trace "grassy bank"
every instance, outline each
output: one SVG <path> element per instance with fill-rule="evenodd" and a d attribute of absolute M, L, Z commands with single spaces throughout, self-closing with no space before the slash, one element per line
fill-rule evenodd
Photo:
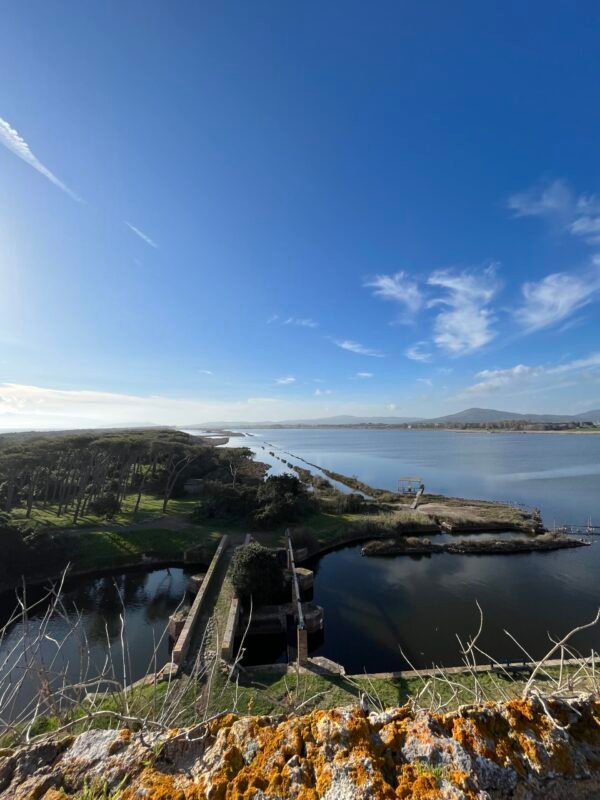
<path fill-rule="evenodd" d="M 109 520 L 103 517 L 90 513 L 81 516 L 73 527 L 73 513 L 68 511 L 58 516 L 58 506 L 52 505 L 42 508 L 34 505 L 31 510 L 31 515 L 27 518 L 25 508 L 15 508 L 11 513 L 11 519 L 16 522 L 26 522 L 34 528 L 53 529 L 64 529 L 76 527 L 77 529 L 94 528 L 108 528 L 112 529 L 119 526 L 127 526 L 150 522 L 166 517 L 171 518 L 179 518 L 185 515 L 189 515 L 198 503 L 197 499 L 193 497 L 187 497 L 169 500 L 166 512 L 163 511 L 163 498 L 147 494 L 142 494 L 137 514 L 135 510 L 137 495 L 130 494 L 123 499 L 120 510 Z"/>
<path fill-rule="evenodd" d="M 323 675 L 303 670 L 296 674 L 293 669 L 283 673 L 257 667 L 244 669 L 237 683 L 227 681 L 226 676 L 219 674 L 214 680 L 207 712 L 211 715 L 236 707 L 239 714 L 273 714 L 290 713 L 299 707 L 302 713 L 315 708 L 325 709 L 340 706 L 356 704 L 364 691 L 370 699 L 371 708 L 379 704 L 385 707 L 401 706 L 421 692 L 428 683 L 436 698 L 436 703 L 447 704 L 447 710 L 455 710 L 460 706 L 474 702 L 475 691 L 479 691 L 486 700 L 498 700 L 521 696 L 527 679 L 506 679 L 490 673 L 482 673 L 477 676 L 477 690 L 473 678 L 469 673 L 451 675 L 451 683 L 440 678 L 426 679 L 419 677 L 387 677 Z M 536 682 L 542 692 L 547 690 L 551 681 L 542 675 Z M 575 665 L 563 668 L 563 679 L 577 671 Z M 547 673 L 553 678 L 558 678 L 559 668 L 548 668 Z"/>
<path fill-rule="evenodd" d="M 185 552 L 193 548 L 200 548 L 206 551 L 206 557 L 197 560 L 209 560 L 221 537 L 226 531 L 224 527 L 216 526 L 197 526 L 184 529 L 173 529 L 156 527 L 131 530 L 95 530 L 83 532 L 64 532 L 63 540 L 68 550 L 73 553 L 73 566 L 76 571 L 84 571 L 123 566 L 132 563 L 141 563 L 143 555 L 160 561 L 175 561 L 183 559 Z"/>
<path fill-rule="evenodd" d="M 168 699 L 177 697 L 177 727 L 192 726 L 206 718 L 232 711 L 240 715 L 285 715 L 306 713 L 312 710 L 357 705 L 362 693 L 366 694 L 371 709 L 399 707 L 419 697 L 419 706 L 441 708 L 447 713 L 477 702 L 506 700 L 521 697 L 527 680 L 522 678 L 509 679 L 489 673 L 478 674 L 477 681 L 468 673 L 449 675 L 447 680 L 440 676 L 425 678 L 399 675 L 394 677 L 323 675 L 303 670 L 297 672 L 291 667 L 287 672 L 257 667 L 242 670 L 237 678 L 229 680 L 224 672 L 216 670 L 210 679 L 210 689 L 178 677 L 175 681 L 131 687 L 127 692 L 128 716 L 141 719 L 155 717 Z M 560 667 L 549 667 L 535 681 L 534 686 L 543 694 L 550 692 L 560 674 Z M 576 681 L 578 691 L 592 691 L 593 685 L 580 677 L 578 666 L 568 664 L 563 667 L 561 682 Z M 123 713 L 125 695 L 116 692 L 100 699 L 95 709 Z M 51 715 L 39 716 L 31 730 L 32 736 L 53 732 L 62 722 Z M 75 734 L 89 727 L 89 720 L 84 720 L 87 710 L 85 704 L 73 709 L 69 719 L 83 721 L 71 727 L 70 732 Z M 100 716 L 92 723 L 95 728 L 122 727 L 118 720 Z M 21 732 L 19 728 L 0 736 L 0 747 L 11 747 Z"/>

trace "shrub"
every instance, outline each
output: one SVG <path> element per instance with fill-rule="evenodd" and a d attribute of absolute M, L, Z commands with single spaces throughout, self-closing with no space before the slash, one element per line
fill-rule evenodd
<path fill-rule="evenodd" d="M 90 502 L 89 507 L 90 511 L 95 514 L 102 517 L 111 518 L 120 511 L 121 506 L 117 497 L 113 494 L 107 494 L 101 495 L 91 502 Z"/>
<path fill-rule="evenodd" d="M 255 605 L 272 603 L 278 600 L 282 592 L 284 584 L 283 570 L 275 552 L 255 542 L 237 548 L 233 556 L 231 576 L 233 586 L 240 598 L 247 600 L 251 597 Z"/>
<path fill-rule="evenodd" d="M 256 506 L 256 491 L 250 487 L 225 485 L 219 482 L 212 481 L 203 483 L 202 490 L 202 503 L 192 511 L 192 521 L 201 521 L 206 519 L 234 517 L 239 518 L 244 518 L 252 512 Z"/>
<path fill-rule="evenodd" d="M 341 513 L 359 513 L 363 510 L 365 503 L 363 496 L 356 493 L 348 493 L 350 494 L 345 494 L 341 500 Z"/>
<path fill-rule="evenodd" d="M 398 495 L 392 492 L 382 492 L 378 494 L 378 500 L 383 503 L 395 503 L 399 500 Z"/>
<path fill-rule="evenodd" d="M 272 527 L 283 523 L 297 520 L 314 510 L 314 502 L 307 492 L 306 488 L 297 477 L 288 474 L 277 476 L 270 476 L 259 488 L 256 495 L 258 509 L 255 514 L 255 522 L 262 527 Z"/>

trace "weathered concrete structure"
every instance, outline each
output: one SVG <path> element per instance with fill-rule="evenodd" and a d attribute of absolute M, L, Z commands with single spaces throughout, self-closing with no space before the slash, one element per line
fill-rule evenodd
<path fill-rule="evenodd" d="M 238 597 L 234 597 L 231 603 L 226 625 L 221 650 L 221 658 L 227 662 L 231 661 L 234 655 L 234 647 L 241 607 L 241 603 Z"/>
<path fill-rule="evenodd" d="M 229 543 L 229 538 L 226 534 L 221 540 L 214 555 L 201 586 L 192 605 L 182 630 L 172 652 L 172 661 L 181 668 L 189 650 L 196 623 L 200 619 L 209 588 L 211 584 L 215 571 Z"/>
<path fill-rule="evenodd" d="M 295 603 L 259 606 L 253 609 L 252 616 L 250 623 L 249 633 L 253 635 L 266 634 L 276 634 L 285 633 L 287 629 L 287 616 L 293 616 L 296 625 L 298 625 L 298 609 Z M 322 607 L 311 602 L 301 603 L 303 618 L 303 625 L 308 633 L 314 633 L 323 629 L 324 619 L 324 611 Z M 240 627 L 244 630 L 248 623 L 248 616 L 246 612 L 240 620 Z"/>

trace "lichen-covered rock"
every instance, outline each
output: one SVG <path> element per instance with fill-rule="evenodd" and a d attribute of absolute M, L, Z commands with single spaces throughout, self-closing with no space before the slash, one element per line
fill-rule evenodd
<path fill-rule="evenodd" d="M 405 707 L 365 716 L 359 708 L 317 710 L 303 716 L 279 717 L 238 717 L 230 713 L 207 724 L 201 731 L 171 731 L 163 735 L 96 730 L 71 738 L 0 752 L 0 800 L 58 800 L 79 795 L 83 787 L 100 780 L 105 788 L 118 790 L 122 800 L 413 800 L 563 800 L 600 798 L 600 702 L 591 696 L 570 701 L 549 698 L 543 702 L 536 698 L 467 708 L 449 715 L 413 714 Z"/>

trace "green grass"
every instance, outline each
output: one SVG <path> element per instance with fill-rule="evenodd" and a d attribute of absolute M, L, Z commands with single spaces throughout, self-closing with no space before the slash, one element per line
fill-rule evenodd
<path fill-rule="evenodd" d="M 127 526 L 155 520 L 165 516 L 162 509 L 163 503 L 163 498 L 146 494 L 142 495 L 138 512 L 135 516 L 134 511 L 137 495 L 133 494 L 124 498 L 120 512 L 110 520 L 89 513 L 79 518 L 76 528 L 101 527 Z M 73 527 L 73 509 L 71 508 L 58 517 L 57 512 L 58 506 L 54 505 L 45 508 L 33 507 L 30 519 L 26 519 L 26 509 L 22 508 L 14 509 L 11 514 L 11 518 L 16 521 L 27 521 L 37 527 L 52 528 L 68 528 Z M 184 515 L 189 515 L 198 504 L 198 499 L 193 497 L 169 500 L 166 513 L 166 517 L 178 517 Z"/>
<path fill-rule="evenodd" d="M 363 691 L 371 698 L 369 703 L 373 709 L 380 704 L 386 707 L 402 706 L 424 686 L 424 679 L 411 677 L 370 678 L 361 676 L 349 678 L 336 675 L 318 675 L 313 673 L 285 674 L 258 668 L 249 668 L 240 676 L 239 685 L 228 683 L 223 675 L 218 675 L 213 686 L 209 706 L 209 715 L 233 708 L 237 692 L 237 709 L 240 714 L 278 714 L 291 711 L 302 703 L 301 713 L 317 708 L 323 709 L 357 703 Z M 438 702 L 449 704 L 447 710 L 455 710 L 461 705 L 472 704 L 474 700 L 472 677 L 466 674 L 450 675 L 454 688 L 438 679 L 430 686 Z M 508 680 L 486 673 L 478 675 L 484 699 L 502 699 L 502 692 L 511 697 L 519 697 L 525 685 L 523 680 Z M 540 680 L 540 687 L 543 692 L 545 682 Z"/>
<path fill-rule="evenodd" d="M 223 534 L 232 532 L 232 526 L 225 524 L 207 525 L 175 529 L 153 527 L 128 530 L 107 530 L 68 532 L 64 534 L 64 541 L 75 569 L 88 570 L 138 563 L 143 553 L 165 561 L 181 559 L 185 551 L 194 548 L 203 548 L 197 560 L 208 563 L 219 541 Z"/>
<path fill-rule="evenodd" d="M 342 542 L 350 536 L 362 536 L 366 538 L 380 534 L 392 534 L 402 532 L 403 528 L 411 532 L 430 532 L 431 526 L 430 520 L 422 514 L 408 510 L 364 514 L 366 513 L 350 514 L 321 512 L 313 515 L 298 525 L 311 529 L 316 535 L 321 546 L 328 547 Z"/>
<path fill-rule="evenodd" d="M 425 516 L 407 509 L 397 511 L 370 513 L 329 513 L 322 511 L 272 532 L 257 532 L 252 534 L 258 541 L 266 546 L 273 547 L 285 546 L 285 529 L 290 528 L 307 528 L 316 535 L 320 547 L 327 548 L 355 537 L 362 537 L 366 539 L 380 535 L 402 533 L 404 528 L 407 533 L 431 533 L 433 527 L 429 519 Z"/>
<path fill-rule="evenodd" d="M 191 681 L 179 698 L 177 713 L 177 727 L 188 727 L 196 724 L 206 717 L 233 710 L 240 715 L 277 715 L 293 713 L 307 713 L 315 709 L 324 709 L 358 704 L 362 692 L 367 693 L 371 710 L 403 706 L 410 698 L 421 692 L 420 707 L 443 705 L 445 713 L 455 711 L 461 706 L 475 704 L 474 681 L 469 674 L 451 674 L 452 687 L 438 678 L 397 677 L 381 678 L 362 676 L 319 675 L 304 671 L 297 674 L 292 670 L 284 674 L 280 671 L 248 667 L 240 673 L 237 685 L 218 669 L 214 672 L 209 699 L 199 702 L 207 683 Z M 137 686 L 128 691 L 128 715 L 155 719 L 164 703 L 167 691 L 179 693 L 184 677 L 171 682 Z M 482 673 L 477 676 L 481 692 L 480 702 L 522 697 L 525 681 L 508 679 L 488 673 Z M 35 722 L 32 735 L 51 733 L 67 720 L 52 716 L 41 716 Z M 124 712 L 124 696 L 114 692 L 100 701 L 95 710 Z M 85 719 L 87 708 L 83 704 L 71 710 L 69 720 L 83 720 L 71 728 L 70 733 L 77 734 L 88 727 L 90 721 Z M 0 736 L 0 747 L 13 747 L 24 726 Z M 97 717 L 93 727 L 102 728 L 123 727 L 114 717 Z M 552 683 L 540 675 L 535 684 L 542 694 L 552 691 Z M 573 665 L 564 666 L 563 679 L 576 675 L 578 668 Z M 579 679 L 577 691 L 592 691 L 593 687 L 584 685 Z M 559 676 L 559 668 L 551 667 L 546 671 L 555 678 Z M 423 692 L 425 683 L 430 687 Z"/>
<path fill-rule="evenodd" d="M 220 536 L 219 532 L 207 532 L 202 530 L 182 531 L 175 531 L 167 529 L 153 528 L 151 529 L 137 529 L 133 531 L 97 531 L 79 534 L 71 534 L 70 538 L 77 538 L 77 549 L 82 557 L 90 561 L 101 561 L 122 556 L 140 556 L 143 552 L 167 558 L 177 556 L 190 547 L 206 544 L 213 539 L 217 540 Z"/>

